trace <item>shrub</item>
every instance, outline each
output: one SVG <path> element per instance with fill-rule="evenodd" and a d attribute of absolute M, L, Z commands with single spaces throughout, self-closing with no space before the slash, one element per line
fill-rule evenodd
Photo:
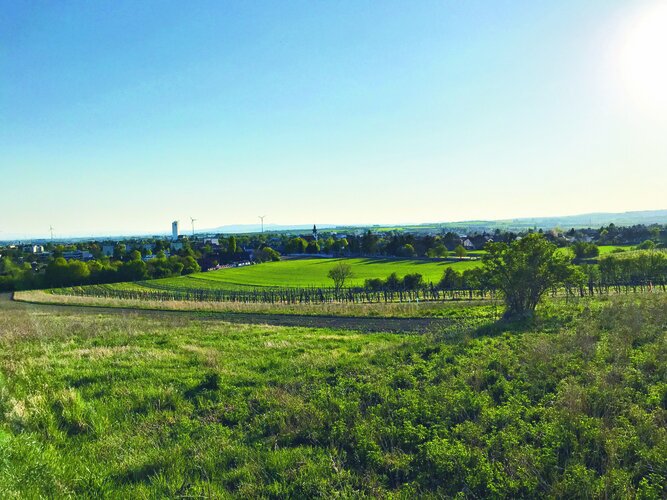
<path fill-rule="evenodd" d="M 531 234 L 510 244 L 502 243 L 491 243 L 486 246 L 487 253 L 483 259 L 485 282 L 502 292 L 507 306 L 506 317 L 519 317 L 532 315 L 537 305 L 546 291 L 571 280 L 574 273 L 574 267 L 569 265 L 567 256 L 558 253 L 555 245 L 549 242 L 541 234 Z"/>
<path fill-rule="evenodd" d="M 584 259 L 597 257 L 599 254 L 599 249 L 596 244 L 585 242 L 576 242 L 572 247 L 574 254 L 576 259 Z"/>

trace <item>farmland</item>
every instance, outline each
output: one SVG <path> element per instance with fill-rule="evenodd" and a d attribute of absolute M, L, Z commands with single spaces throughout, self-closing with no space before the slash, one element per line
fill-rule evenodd
<path fill-rule="evenodd" d="M 450 260 L 444 261 L 401 259 L 357 258 L 339 259 L 315 259 L 304 259 L 284 260 L 277 262 L 268 262 L 260 265 L 232 268 L 146 282 L 144 286 L 154 285 L 184 289 L 195 289 L 279 287 L 331 287 L 333 282 L 327 277 L 327 272 L 339 262 L 345 262 L 351 266 L 353 275 L 345 285 L 349 286 L 362 286 L 366 279 L 385 278 L 392 273 L 396 273 L 399 277 L 414 273 L 422 274 L 425 282 L 439 283 L 445 269 L 449 267 L 460 272 L 481 266 L 481 260 Z M 599 246 L 601 256 L 620 250 L 629 250 L 631 246 Z M 136 285 L 117 284 L 112 286 L 129 289 L 134 289 Z M 470 253 L 478 258 L 485 254 L 483 250 Z"/>
<path fill-rule="evenodd" d="M 444 328 L 429 335 L 372 333 L 326 328 L 293 328 L 259 325 L 239 325 L 213 319 L 136 312 L 129 314 L 16 303 L 0 297 L 0 497 L 266 497 L 453 496 L 462 490 L 475 497 L 622 497 L 661 498 L 667 474 L 666 295 L 657 294 L 544 304 L 533 323 L 495 324 L 482 308 L 468 307 L 456 328 Z"/>
<path fill-rule="evenodd" d="M 441 278 L 445 269 L 449 267 L 461 271 L 478 267 L 481 262 L 472 260 L 454 261 L 443 261 L 396 259 L 380 259 L 355 258 L 351 259 L 299 259 L 265 263 L 260 265 L 224 269 L 185 276 L 151 281 L 143 284 L 145 287 L 153 285 L 183 289 L 211 289 L 222 288 L 226 289 L 268 287 L 331 287 L 333 282 L 327 277 L 328 271 L 339 262 L 345 262 L 351 266 L 353 275 L 347 284 L 351 286 L 363 285 L 365 280 L 371 278 L 386 278 L 389 274 L 394 273 L 401 277 L 407 274 L 416 273 L 422 274 L 425 281 L 437 283 Z M 112 285 L 124 287 L 128 285 Z"/>

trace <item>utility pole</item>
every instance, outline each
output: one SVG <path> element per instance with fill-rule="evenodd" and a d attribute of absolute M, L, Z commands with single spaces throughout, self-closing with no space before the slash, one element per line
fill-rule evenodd
<path fill-rule="evenodd" d="M 267 216 L 265 215 L 261 216 L 258 216 L 261 222 L 261 233 L 265 232 L 264 231 L 263 225 L 264 223 L 264 218 Z"/>

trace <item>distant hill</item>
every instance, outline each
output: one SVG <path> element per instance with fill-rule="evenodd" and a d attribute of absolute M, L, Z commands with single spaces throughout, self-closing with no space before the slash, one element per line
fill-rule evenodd
<path fill-rule="evenodd" d="M 627 226 L 637 224 L 663 224 L 667 223 L 667 210 L 652 210 L 648 211 L 637 211 L 617 213 L 593 213 L 577 215 L 556 217 L 530 218 L 515 219 L 511 221 L 501 221 L 504 222 L 515 223 L 523 225 L 536 225 L 543 228 L 560 227 L 597 227 L 613 223 L 617 225 Z"/>
<path fill-rule="evenodd" d="M 196 232 L 199 233 L 219 233 L 232 234 L 255 233 L 261 231 L 261 224 L 238 224 L 236 225 L 225 225 Z M 312 230 L 313 226 L 312 224 L 306 225 L 286 225 L 264 224 L 264 232 L 300 231 Z M 323 229 L 330 229 L 336 226 L 329 224 L 317 224 L 318 230 Z"/>
<path fill-rule="evenodd" d="M 667 210 L 651 210 L 649 211 L 637 211 L 617 213 L 608 213 L 602 212 L 563 216 L 507 219 L 503 220 L 473 220 L 450 222 L 393 225 L 355 226 L 338 226 L 334 229 L 341 231 L 368 228 L 375 230 L 390 230 L 424 232 L 442 231 L 467 232 L 492 231 L 496 229 L 518 231 L 534 228 L 547 230 L 557 227 L 564 229 L 598 228 L 612 223 L 619 226 L 629 226 L 639 224 L 667 224 Z"/>
<path fill-rule="evenodd" d="M 564 216 L 521 218 L 501 220 L 476 220 L 388 225 L 351 225 L 317 224 L 317 228 L 323 232 L 334 231 L 340 233 L 357 232 L 368 229 L 376 231 L 386 231 L 390 230 L 418 232 L 432 232 L 450 231 L 462 233 L 502 230 L 520 231 L 532 228 L 550 229 L 557 227 L 564 229 L 598 228 L 613 223 L 619 226 L 629 226 L 639 224 L 667 224 L 667 210 L 648 210 L 616 213 L 601 212 Z M 168 236 L 169 232 L 159 233 L 140 233 L 124 235 L 103 234 L 89 235 L 76 234 L 58 237 L 58 241 L 86 241 L 92 238 L 99 240 L 118 240 L 133 237 Z M 255 233 L 261 231 L 261 224 L 241 224 L 237 225 L 226 225 L 196 231 L 198 236 L 209 234 L 232 234 Z M 290 225 L 264 224 L 264 232 L 306 233 L 312 229 L 312 224 Z M 5 233 L 1 235 L 0 241 L 15 242 L 48 242 L 50 238 Z"/>
<path fill-rule="evenodd" d="M 417 231 L 449 230 L 466 232 L 477 231 L 491 231 L 498 229 L 518 231 L 533 228 L 549 229 L 559 227 L 564 229 L 598 227 L 612 223 L 621 226 L 640 224 L 667 224 L 667 210 L 653 210 L 616 213 L 606 213 L 602 212 L 565 216 L 508 219 L 504 220 L 472 220 L 453 222 L 389 225 L 349 225 L 344 226 L 328 224 L 317 224 L 318 230 L 343 232 L 364 229 L 380 230 Z M 203 233 L 219 233 L 234 234 L 259 232 L 262 227 L 258 224 L 247 224 L 245 225 L 228 225 L 204 230 Z M 264 228 L 265 232 L 301 232 L 311 230 L 313 225 L 287 225 L 265 224 Z"/>
<path fill-rule="evenodd" d="M 577 228 L 598 227 L 612 223 L 616 225 L 626 226 L 638 224 L 667 224 L 667 210 L 651 210 L 649 211 L 637 211 L 617 213 L 607 213 L 601 212 L 567 216 L 534 218 L 523 218 L 504 221 L 495 221 L 501 224 L 507 224 L 521 228 L 536 227 L 546 229 L 557 227 L 567 229 L 572 227 Z"/>

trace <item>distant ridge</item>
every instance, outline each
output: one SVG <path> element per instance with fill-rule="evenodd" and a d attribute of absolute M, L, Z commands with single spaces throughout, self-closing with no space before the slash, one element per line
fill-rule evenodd
<path fill-rule="evenodd" d="M 647 210 L 645 211 L 633 211 L 616 213 L 598 212 L 567 216 L 561 216 L 530 218 L 520 218 L 509 221 L 496 221 L 499 222 L 504 222 L 528 224 L 533 224 L 539 227 L 548 228 L 559 226 L 564 228 L 575 227 L 597 227 L 613 223 L 617 225 L 650 224 L 656 223 L 663 224 L 667 223 L 667 210 Z"/>
<path fill-rule="evenodd" d="M 365 224 L 352 225 L 316 224 L 319 230 L 335 230 L 339 232 L 356 231 L 365 229 L 380 230 L 394 229 L 421 232 L 446 231 L 471 232 L 492 231 L 496 229 L 518 231 L 534 228 L 547 230 L 557 227 L 564 229 L 598 228 L 612 223 L 621 226 L 629 226 L 639 224 L 667 224 L 667 209 L 620 212 L 600 212 L 563 216 L 532 217 L 508 219 L 484 220 L 474 220 L 404 224 Z M 122 234 L 102 233 L 85 235 L 81 234 L 73 234 L 60 236 L 57 241 L 74 241 L 91 239 L 104 240 L 118 240 L 128 238 L 166 236 L 168 232 L 144 233 Z M 260 224 L 239 224 L 237 225 L 226 225 L 195 231 L 200 236 L 210 234 L 232 234 L 255 233 L 262 231 Z M 264 232 L 306 232 L 312 230 L 313 224 L 284 225 L 264 224 Z M 49 238 L 44 236 L 9 234 L 0 234 L 0 241 L 47 242 Z"/>
<path fill-rule="evenodd" d="M 261 224 L 238 224 L 236 225 L 225 225 L 196 232 L 198 233 L 217 233 L 234 234 L 253 233 L 261 231 Z M 314 224 L 288 225 L 264 224 L 264 232 L 294 231 L 303 230 L 311 230 Z M 330 229 L 337 226 L 330 224 L 317 224 L 318 229 Z"/>
<path fill-rule="evenodd" d="M 337 226 L 337 229 L 347 228 L 351 229 L 369 227 L 374 229 L 393 228 L 408 230 L 432 230 L 436 228 L 443 230 L 474 231 L 492 231 L 496 229 L 519 231 L 534 228 L 547 230 L 558 227 L 564 229 L 598 228 L 612 223 L 621 226 L 629 226 L 639 224 L 667 224 L 667 210 L 648 210 L 644 211 L 632 211 L 615 213 L 609 212 L 599 212 L 562 216 L 530 217 L 509 219 L 483 220 L 479 219 L 448 222 L 438 222 L 411 224 L 360 226 Z"/>
<path fill-rule="evenodd" d="M 560 227 L 564 229 L 577 228 L 597 227 L 613 223 L 617 225 L 652 224 L 667 224 L 667 209 L 662 210 L 632 211 L 615 213 L 609 212 L 598 212 L 564 216 L 531 217 L 508 219 L 472 220 L 407 224 L 340 225 L 328 224 L 317 224 L 318 229 L 360 229 L 365 228 L 380 229 L 393 227 L 414 228 L 432 228 L 433 226 L 459 228 L 465 227 L 494 229 L 499 228 L 520 230 L 535 227 L 545 229 Z M 203 230 L 202 233 L 246 233 L 259 232 L 262 227 L 258 224 L 247 224 L 243 225 L 229 225 Z M 286 225 L 264 224 L 264 232 L 311 230 L 313 225 Z"/>

